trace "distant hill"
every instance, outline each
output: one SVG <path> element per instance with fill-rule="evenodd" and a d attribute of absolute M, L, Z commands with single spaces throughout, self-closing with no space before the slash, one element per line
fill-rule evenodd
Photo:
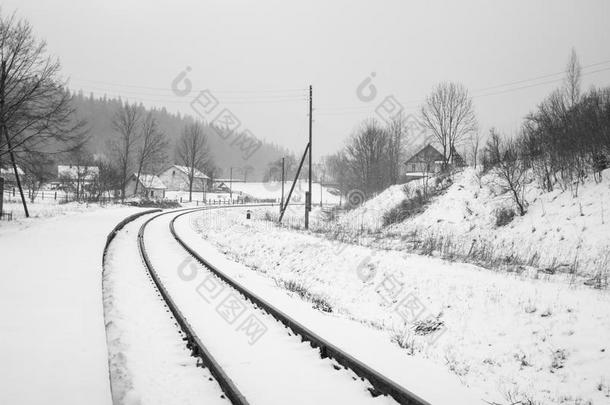
<path fill-rule="evenodd" d="M 286 149 L 275 144 L 264 142 L 260 148 L 245 161 L 238 147 L 230 145 L 230 140 L 224 140 L 219 136 L 206 124 L 204 127 L 215 164 L 222 169 L 222 177 L 228 177 L 230 167 L 234 168 L 234 177 L 243 178 L 243 171 L 235 169 L 251 166 L 248 175 L 248 181 L 261 180 L 268 170 L 268 163 L 290 153 Z M 91 96 L 85 96 L 80 92 L 73 94 L 73 102 L 79 118 L 87 121 L 90 137 L 88 148 L 92 154 L 108 155 L 108 141 L 117 136 L 112 126 L 112 118 L 123 102 L 120 98 L 98 98 Z M 148 109 L 141 105 L 142 112 L 152 111 L 159 124 L 160 128 L 166 133 L 171 148 L 168 152 L 168 163 L 174 163 L 175 153 L 175 146 L 185 125 L 194 121 L 192 116 L 170 113 L 165 108 L 159 109 Z"/>

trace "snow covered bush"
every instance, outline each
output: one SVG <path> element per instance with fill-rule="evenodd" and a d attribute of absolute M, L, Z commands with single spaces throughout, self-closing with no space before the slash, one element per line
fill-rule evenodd
<path fill-rule="evenodd" d="M 512 221 L 515 216 L 515 211 L 511 208 L 502 207 L 494 211 L 494 214 L 496 218 L 495 225 L 496 223 L 496 227 L 501 227 L 506 225 Z"/>

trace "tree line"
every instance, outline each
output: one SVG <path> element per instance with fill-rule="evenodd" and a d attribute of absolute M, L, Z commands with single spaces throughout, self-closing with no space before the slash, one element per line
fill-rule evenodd
<path fill-rule="evenodd" d="M 338 152 L 323 159 L 323 166 L 339 190 L 344 194 L 356 189 L 369 196 L 383 190 L 389 186 L 403 182 L 404 163 L 407 156 L 416 152 L 428 143 L 434 142 L 440 149 L 442 157 L 441 170 L 448 170 L 456 155 L 457 147 L 471 140 L 475 161 L 479 144 L 478 125 L 472 101 L 467 89 L 461 83 L 445 82 L 435 86 L 420 108 L 419 117 L 408 117 L 401 113 L 391 117 L 385 125 L 373 118 L 365 120 L 349 138 L 344 147 Z M 428 163 L 434 165 L 436 161 Z"/>

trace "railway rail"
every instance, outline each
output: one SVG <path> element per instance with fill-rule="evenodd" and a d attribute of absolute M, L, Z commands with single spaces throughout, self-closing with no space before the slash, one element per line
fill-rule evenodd
<path fill-rule="evenodd" d="M 372 387 L 368 389 L 372 397 L 377 397 L 381 395 L 389 396 L 399 403 L 411 405 L 428 405 L 429 403 L 408 390 L 337 347 L 265 300 L 208 261 L 182 239 L 176 230 L 175 221 L 180 217 L 204 210 L 227 208 L 237 208 L 232 206 L 218 207 L 191 208 L 159 213 L 146 220 L 139 229 L 138 236 L 138 244 L 143 263 L 167 306 L 185 335 L 184 339 L 193 356 L 198 357 L 216 379 L 229 400 L 234 404 L 246 404 L 250 403 L 226 370 L 222 368 L 220 363 L 206 346 L 205 341 L 200 338 L 181 309 L 164 284 L 155 268 L 145 244 L 144 235 L 149 224 L 160 217 L 175 214 L 169 223 L 169 230 L 172 236 L 181 248 L 194 258 L 200 265 L 212 273 L 232 289 L 237 292 L 255 307 L 264 311 L 300 337 L 301 341 L 306 342 L 313 348 L 317 348 L 321 358 L 331 358 L 346 369 L 350 370 L 362 379 L 366 379 Z M 254 206 L 239 206 L 239 208 L 249 208 Z"/>

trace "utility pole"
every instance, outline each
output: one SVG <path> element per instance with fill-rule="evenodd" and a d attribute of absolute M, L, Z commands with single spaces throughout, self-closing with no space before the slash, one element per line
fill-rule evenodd
<path fill-rule="evenodd" d="M 308 146 L 309 152 L 308 160 L 309 164 L 308 183 L 308 192 L 306 193 L 305 214 L 305 229 L 309 229 L 309 214 L 311 210 L 312 200 L 312 87 L 310 84 L 309 89 L 309 139 Z"/>
<path fill-rule="evenodd" d="M 18 170 L 16 163 L 14 154 L 11 145 L 11 143 L 6 124 L 4 120 L 5 91 L 6 73 L 6 62 L 2 59 L 1 66 L 0 89 L 0 114 L 1 124 L 0 129 L 4 134 L 6 139 L 7 145 L 13 168 L 16 180 L 19 190 L 23 205 L 26 218 L 30 217 L 20 180 Z"/>
<path fill-rule="evenodd" d="M 234 168 L 230 167 L 230 200 L 232 200 L 232 169 Z"/>
<path fill-rule="evenodd" d="M 281 180 L 282 184 L 281 185 L 281 197 L 280 208 L 280 212 L 283 211 L 284 201 L 284 192 L 285 172 L 285 157 L 282 157 L 282 167 Z"/>
<path fill-rule="evenodd" d="M 320 207 L 322 210 L 323 204 L 323 182 L 324 176 L 323 171 L 320 175 L 319 179 L 320 185 Z"/>

